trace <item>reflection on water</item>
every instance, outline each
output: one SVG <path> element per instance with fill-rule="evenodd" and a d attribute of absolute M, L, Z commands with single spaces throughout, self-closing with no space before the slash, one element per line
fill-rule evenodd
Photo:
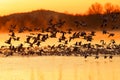
<path fill-rule="evenodd" d="M 95 58 L 89 57 L 86 62 L 82 57 L 54 57 L 56 56 L 50 57 L 43 56 L 41 57 L 16 57 L 0 58 L 0 80 L 120 80 L 120 75 L 119 77 L 120 69 L 119 67 L 120 63 L 120 58 L 118 57 L 114 57 L 112 61 L 109 61 L 109 59 L 106 59 L 106 60 L 101 57 L 101 58 L 97 60 L 93 59 Z"/>

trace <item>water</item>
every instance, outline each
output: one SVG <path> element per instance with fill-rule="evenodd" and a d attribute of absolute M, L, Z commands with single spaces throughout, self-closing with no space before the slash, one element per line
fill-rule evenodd
<path fill-rule="evenodd" d="M 120 80 L 120 75 L 119 77 L 120 69 L 119 67 L 120 63 L 120 59 L 119 57 L 115 57 L 111 60 L 107 59 L 105 59 L 102 57 L 101 57 L 97 60 L 92 57 L 90 57 L 86 60 L 82 57 L 72 57 L 74 56 L 68 57 L 63 56 L 65 57 L 50 56 L 34 57 L 17 57 L 13 56 L 15 57 L 0 58 L 0 80 Z"/>
<path fill-rule="evenodd" d="M 10 57 L 0 57 L 0 80 L 120 80 L 120 75 L 119 77 L 120 69 L 119 67 L 120 63 L 120 58 L 116 56 L 111 60 L 107 59 L 102 58 L 104 57 L 99 57 L 101 58 L 97 60 L 92 57 L 90 57 L 86 60 L 82 57 L 75 57 L 71 56 L 67 57 L 48 56 L 34 57 L 25 57 L 14 56 Z M 101 32 L 97 32 L 96 36 L 94 38 L 93 42 L 90 43 L 97 43 L 99 44 L 101 39 L 104 40 L 109 43 L 109 42 L 111 39 L 115 39 L 117 44 L 119 44 L 120 33 L 119 32 L 115 32 L 115 36 L 113 37 L 108 38 L 108 34 L 103 36 Z M 27 46 L 24 42 L 27 34 L 28 35 L 30 34 L 28 33 L 20 33 L 22 34 L 17 34 L 15 35 L 21 37 L 20 41 L 16 42 L 13 41 L 12 43 L 17 46 L 21 43 L 24 43 L 24 45 L 25 46 Z M 58 44 L 58 40 L 53 38 L 46 41 L 41 44 L 43 46 L 49 45 Z M 0 46 L 4 45 L 9 46 L 3 42 L 9 38 L 8 34 L 4 33 L 6 34 L 0 34 Z M 79 39 L 75 39 L 75 40 L 70 42 L 68 45 L 72 45 L 76 42 L 74 41 L 83 41 L 84 43 L 88 43 L 81 38 Z M 69 38 L 69 35 L 68 36 Z"/>

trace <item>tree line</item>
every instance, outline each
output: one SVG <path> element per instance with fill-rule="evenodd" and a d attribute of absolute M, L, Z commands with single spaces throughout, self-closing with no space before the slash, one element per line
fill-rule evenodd
<path fill-rule="evenodd" d="M 104 5 L 101 4 L 96 2 L 97 3 L 92 4 L 89 8 L 87 12 L 88 16 L 90 14 L 109 14 L 115 12 L 120 12 L 120 6 L 116 5 L 114 5 L 111 3 L 107 3 Z"/>

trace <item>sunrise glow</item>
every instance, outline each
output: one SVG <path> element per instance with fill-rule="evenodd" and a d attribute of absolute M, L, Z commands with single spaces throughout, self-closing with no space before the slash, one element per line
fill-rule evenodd
<path fill-rule="evenodd" d="M 109 2 L 110 3 L 117 5 L 119 5 L 120 1 L 120 0 L 0 0 L 0 15 L 7 15 L 13 13 L 22 12 L 26 12 L 39 9 L 44 9 L 51 10 L 59 12 L 66 12 L 75 14 L 84 13 L 87 11 L 91 4 L 95 3 L 96 2 L 101 3 L 99 4 L 104 4 Z"/>

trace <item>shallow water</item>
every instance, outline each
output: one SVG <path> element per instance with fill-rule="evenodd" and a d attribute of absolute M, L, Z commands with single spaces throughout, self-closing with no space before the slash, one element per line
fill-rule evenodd
<path fill-rule="evenodd" d="M 103 57 L 99 57 L 101 58 L 97 60 L 93 58 L 95 57 L 90 57 L 86 60 L 82 57 L 75 57 L 71 56 L 67 57 L 47 56 L 35 57 L 24 57 L 15 56 L 11 57 L 0 57 L 0 80 L 120 80 L 120 75 L 119 77 L 120 70 L 119 65 L 120 67 L 120 57 L 115 56 L 112 60 L 107 59 L 103 59 Z M 98 31 L 92 43 L 97 43 L 99 44 L 101 39 L 104 40 L 109 43 L 111 39 L 115 39 L 118 44 L 120 43 L 120 34 L 119 32 L 115 32 L 115 36 L 113 37 L 108 38 L 108 35 L 102 35 L 102 33 Z M 19 34 L 16 34 L 16 36 L 21 37 L 20 41 L 14 41 L 11 43 L 17 46 L 21 43 L 24 43 L 24 45 L 25 46 L 27 46 L 24 42 L 27 34 L 28 35 L 30 34 L 28 33 L 23 33 Z M 6 34 L 0 34 L 0 46 L 4 45 L 8 46 L 10 46 L 4 43 L 9 37 L 9 35 L 5 33 Z M 43 46 L 49 45 L 58 44 L 58 40 L 53 38 L 46 41 L 41 44 Z M 76 42 L 74 41 L 83 41 L 83 43 L 89 43 L 87 42 L 80 38 L 81 39 L 75 39 L 75 40 L 70 42 L 68 45 L 72 45 Z M 70 36 L 68 35 L 67 35 L 68 37 Z M 59 34 L 58 36 L 60 36 Z"/>
<path fill-rule="evenodd" d="M 119 77 L 120 70 L 119 65 L 120 67 L 120 58 L 118 57 L 113 57 L 113 59 L 112 60 L 108 59 L 103 59 L 105 58 L 101 57 L 97 60 L 93 58 L 95 57 L 88 57 L 86 60 L 82 57 L 64 57 L 50 56 L 32 57 L 17 57 L 13 56 L 15 57 L 10 57 L 2 58 L 1 56 L 0 61 L 0 80 L 120 80 L 120 75 Z"/>

